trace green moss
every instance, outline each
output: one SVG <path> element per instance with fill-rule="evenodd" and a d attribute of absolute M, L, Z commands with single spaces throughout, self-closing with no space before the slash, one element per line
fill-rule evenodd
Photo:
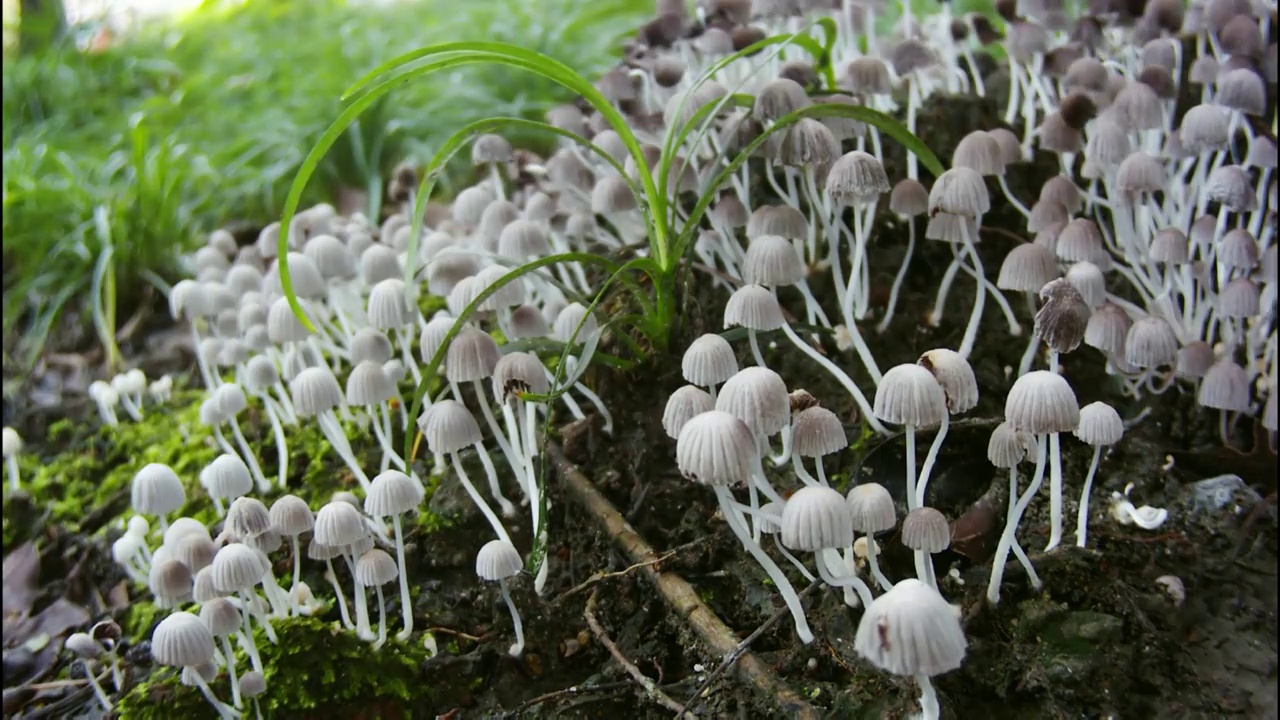
<path fill-rule="evenodd" d="M 334 630 L 330 624 L 311 618 L 293 618 L 274 622 L 280 644 L 273 646 L 259 633 L 268 691 L 259 698 L 264 717 L 293 718 L 408 717 L 411 703 L 418 708 L 429 702 L 431 688 L 424 680 L 421 667 L 428 654 L 419 642 L 403 644 L 391 640 L 378 651 L 348 631 Z M 158 720 L 179 717 L 211 717 L 211 713 L 197 689 L 181 686 L 176 672 L 158 669 L 148 681 L 139 684 L 118 704 L 119 717 L 125 720 Z M 224 701 L 228 699 L 225 674 L 211 685 Z"/>
<path fill-rule="evenodd" d="M 172 611 L 160 608 L 153 602 L 139 598 L 130 604 L 121 621 L 120 625 L 125 637 L 129 638 L 131 642 L 136 643 L 149 637 L 149 633 L 157 623 Z"/>

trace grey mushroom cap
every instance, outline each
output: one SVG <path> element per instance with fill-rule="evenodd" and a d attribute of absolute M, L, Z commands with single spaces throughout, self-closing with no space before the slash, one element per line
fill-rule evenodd
<path fill-rule="evenodd" d="M 550 389 L 545 366 L 534 354 L 523 352 L 511 352 L 502 356 L 496 365 L 492 377 L 492 389 L 495 400 L 500 403 L 515 399 L 517 393 L 547 394 Z"/>
<path fill-rule="evenodd" d="M 759 507 L 759 513 L 756 517 L 756 525 L 763 534 L 777 534 L 781 532 L 781 519 L 785 511 L 786 502 L 771 501 Z"/>
<path fill-rule="evenodd" d="M 676 459 L 678 467 L 685 478 L 702 484 L 728 486 L 744 482 L 759 464 L 757 445 L 749 427 L 733 414 L 719 410 L 713 410 L 694 417 L 684 424 L 677 439 Z"/>
<path fill-rule="evenodd" d="M 804 265 L 793 244 L 782 237 L 775 235 L 760 235 L 750 241 L 741 268 L 742 277 L 745 282 L 768 287 L 784 287 L 794 285 L 804 279 L 805 273 Z"/>
<path fill-rule="evenodd" d="M 966 217 L 974 217 L 986 214 L 990 209 L 990 197 L 982 176 L 974 170 L 962 167 L 953 167 L 938 177 L 930 191 L 929 204 L 930 213 L 944 213 Z"/>
<path fill-rule="evenodd" d="M 174 612 L 163 619 L 154 630 L 151 640 L 151 654 L 155 661 L 163 665 L 182 667 L 196 666 L 211 661 L 215 652 L 213 635 L 197 616 L 187 612 Z"/>
<path fill-rule="evenodd" d="M 881 162 L 868 153 L 854 150 L 840 157 L 832 166 L 826 178 L 825 189 L 827 195 L 839 205 L 854 205 L 867 203 L 890 191 L 891 187 L 885 170 Z"/>
<path fill-rule="evenodd" d="M 975 374 L 967 359 L 959 353 L 949 349 L 941 348 L 928 351 L 921 355 L 917 363 L 931 372 L 943 390 L 947 408 L 950 413 L 955 414 L 966 412 L 976 406 L 979 398 L 979 391 Z"/>
<path fill-rule="evenodd" d="M 796 413 L 792 420 L 792 432 L 793 452 L 800 457 L 818 458 L 839 452 L 848 447 L 848 440 L 839 418 L 831 411 L 820 406 L 813 406 Z"/>
<path fill-rule="evenodd" d="M 572 337 L 574 344 L 582 344 L 591 336 L 599 331 L 599 325 L 594 316 L 588 313 L 587 308 L 579 303 L 575 302 L 567 305 L 558 313 L 552 325 L 552 338 L 560 342 L 568 343 Z"/>
<path fill-rule="evenodd" d="M 215 586 L 224 593 L 233 593 L 252 589 L 269 570 L 269 565 L 261 552 L 241 543 L 232 543 L 222 547 L 218 552 L 211 567 Z"/>
<path fill-rule="evenodd" d="M 720 384 L 726 381 L 739 371 L 737 359 L 731 345 L 721 335 L 709 333 L 696 338 L 686 350 L 682 358 L 682 373 L 685 380 L 692 384 L 706 387 Z"/>
<path fill-rule="evenodd" d="M 300 371 L 290 383 L 290 394 L 296 413 L 301 417 L 312 417 L 340 406 L 344 399 L 343 392 L 329 367 L 308 367 Z"/>
<path fill-rule="evenodd" d="M 551 333 L 550 326 L 537 308 L 531 305 L 526 304 L 518 307 L 513 310 L 509 319 L 508 327 L 510 339 L 515 340 L 530 338 L 546 337 Z"/>
<path fill-rule="evenodd" d="M 508 541 L 496 539 L 488 542 L 482 546 L 476 557 L 476 574 L 483 580 L 491 582 L 508 579 L 517 575 L 523 570 L 523 562 L 517 549 Z"/>
<path fill-rule="evenodd" d="M 785 383 L 777 373 L 767 368 L 751 366 L 739 371 L 724 384 L 716 398 L 716 409 L 728 412 L 742 420 L 758 437 L 767 437 L 779 432 L 790 423 L 790 399 Z"/>
<path fill-rule="evenodd" d="M 853 546 L 854 532 L 851 513 L 845 499 L 838 491 L 822 486 L 806 486 L 795 492 L 787 501 L 783 510 L 780 536 L 783 546 L 796 550 L 813 552 L 826 548 L 841 548 Z"/>
<path fill-rule="evenodd" d="M 238 680 L 238 688 L 241 695 L 247 698 L 254 698 L 264 693 L 267 688 L 265 678 L 262 673 L 255 670 L 250 670 L 242 675 Z"/>
<path fill-rule="evenodd" d="M 351 545 L 368 534 L 364 519 L 357 508 L 349 503 L 335 500 L 325 504 L 315 516 L 313 543 L 340 548 Z"/>
<path fill-rule="evenodd" d="M 148 584 L 151 591 L 162 604 L 171 606 L 188 598 L 192 588 L 192 576 L 190 568 L 178 559 L 165 559 L 153 563 L 148 574 Z"/>
<path fill-rule="evenodd" d="M 994 429 L 989 440 L 987 454 L 992 465 L 998 468 L 1007 469 L 1015 467 L 1029 455 L 1035 445 L 1035 439 L 1031 434 L 1013 430 L 1007 422 L 1001 422 Z"/>
<path fill-rule="evenodd" d="M 1125 361 L 1136 368 L 1147 368 L 1173 364 L 1176 360 L 1178 348 L 1177 337 L 1168 322 L 1157 316 L 1146 316 L 1135 321 L 1128 330 L 1125 345 Z"/>
<path fill-rule="evenodd" d="M 105 652 L 105 648 L 88 634 L 80 632 L 69 635 L 64 642 L 64 647 L 79 658 L 88 659 L 93 659 L 98 657 Z"/>
<path fill-rule="evenodd" d="M 453 453 L 481 442 L 482 436 L 477 422 L 469 409 L 452 399 L 446 399 L 435 403 L 423 413 L 419 421 L 419 426 L 430 450 L 443 454 Z"/>
<path fill-rule="evenodd" d="M 1079 407 L 1073 390 L 1068 382 L 1060 375 L 1047 371 L 1033 371 L 1017 378 L 1006 399 L 1005 410 L 1005 420 L 1013 430 L 1035 434 L 1072 432 L 1079 425 Z"/>
<path fill-rule="evenodd" d="M 678 389 L 670 395 L 664 408 L 662 422 L 664 430 L 671 439 L 678 439 L 681 430 L 688 421 L 698 415 L 715 409 L 715 401 L 705 390 L 693 385 L 685 385 Z"/>
<path fill-rule="evenodd" d="M 723 328 L 739 326 L 759 332 L 775 330 L 783 326 L 785 319 L 776 297 L 761 285 L 745 284 L 733 292 L 725 308 Z"/>
<path fill-rule="evenodd" d="M 997 277 L 997 287 L 1006 290 L 1038 293 L 1045 284 L 1061 276 L 1061 271 L 1052 250 L 1039 244 L 1027 243 L 1014 247 L 1005 257 Z"/>
<path fill-rule="evenodd" d="M 222 597 L 226 594 L 218 588 L 214 579 L 212 567 L 211 565 L 197 571 L 194 576 L 192 594 L 192 599 L 198 603 L 206 603 L 215 598 Z"/>
<path fill-rule="evenodd" d="M 241 624 L 241 615 L 235 604 L 224 596 L 201 603 L 199 616 L 214 637 L 218 638 L 230 635 L 238 630 Z"/>
<path fill-rule="evenodd" d="M 877 387 L 873 407 L 876 417 L 885 422 L 920 427 L 929 427 L 939 424 L 947 412 L 945 393 L 933 374 L 927 368 L 914 364 L 901 364 L 888 370 Z"/>
<path fill-rule="evenodd" d="M 445 337 L 455 322 L 454 318 L 446 316 L 437 316 L 428 321 L 423 328 L 419 343 L 420 357 L 423 363 L 430 363 L 435 354 L 442 345 Z"/>
<path fill-rule="evenodd" d="M 356 331 L 350 342 L 349 349 L 353 363 L 359 363 L 366 360 L 382 364 L 394 357 L 394 349 L 388 337 L 381 331 L 372 327 L 365 327 Z"/>
<path fill-rule="evenodd" d="M 374 548 L 361 554 L 355 565 L 355 578 L 363 587 L 377 587 L 394 581 L 398 576 L 398 568 L 395 560 L 386 552 L 378 548 Z"/>
<path fill-rule="evenodd" d="M 886 488 L 877 483 L 863 483 L 852 488 L 845 496 L 855 531 L 867 533 L 876 533 L 891 529 L 896 525 L 896 510 L 892 497 Z"/>
<path fill-rule="evenodd" d="M 131 506 L 135 512 L 153 515 L 165 515 L 181 508 L 186 502 L 185 491 L 181 481 L 173 470 L 165 464 L 152 463 L 145 466 L 134 476 L 131 487 Z"/>
<path fill-rule="evenodd" d="M 365 360 L 356 364 L 348 376 L 346 390 L 346 401 L 348 405 L 364 407 L 376 405 L 390 400 L 396 393 L 395 385 L 387 375 L 382 364 L 372 360 Z"/>
<path fill-rule="evenodd" d="M 1122 308 L 1110 302 L 1106 302 L 1094 309 L 1085 328 L 1084 343 L 1108 354 L 1123 358 L 1125 351 L 1125 343 L 1132 320 Z"/>
<path fill-rule="evenodd" d="M 211 539 L 201 535 L 192 533 L 182 537 L 172 547 L 172 553 L 174 557 L 194 573 L 210 565 L 218 549 Z M 188 586 L 187 591 L 191 591 Z"/>
<path fill-rule="evenodd" d="M 385 517 L 405 513 L 417 508 L 423 500 L 424 492 L 421 484 L 402 472 L 395 470 L 389 470 L 373 477 L 364 505 L 365 512 L 374 517 Z"/>
<path fill-rule="evenodd" d="M 452 382 L 468 382 L 485 379 L 491 376 L 501 354 L 496 342 L 492 336 L 472 326 L 466 326 L 458 333 L 448 347 L 445 366 L 447 378 Z"/>
<path fill-rule="evenodd" d="M 941 552 L 949 547 L 951 532 L 949 522 L 940 511 L 929 507 L 918 507 L 908 512 L 902 523 L 901 540 L 906 547 L 932 554 Z"/>
<path fill-rule="evenodd" d="M 1201 380 L 1196 400 L 1201 406 L 1225 411 L 1248 412 L 1250 404 L 1250 391 L 1251 387 L 1247 373 L 1242 367 L 1229 358 L 1223 358 L 1212 365 Z"/>
<path fill-rule="evenodd" d="M 1175 369 L 1178 376 L 1185 378 L 1200 378 L 1204 376 L 1216 360 L 1212 346 L 1203 341 L 1194 341 L 1188 343 L 1179 349 Z"/>
<path fill-rule="evenodd" d="M 236 498 L 251 492 L 253 488 L 253 481 L 248 467 L 239 456 L 224 453 L 216 458 L 200 472 L 200 482 L 212 498 Z"/>
<path fill-rule="evenodd" d="M 1078 425 L 1073 434 L 1080 440 L 1092 446 L 1107 446 L 1116 444 L 1123 437 L 1124 429 L 1124 424 L 1117 411 L 1111 406 L 1103 402 L 1098 401 L 1080 408 L 1080 417 Z"/>
<path fill-rule="evenodd" d="M 855 650 L 879 669 L 901 676 L 927 675 L 934 676 L 956 669 L 961 665 L 967 650 L 967 641 L 960 623 L 960 615 L 935 589 L 917 579 L 909 578 L 899 582 L 889 591 L 875 599 L 862 615 L 854 641 Z"/>
<path fill-rule="evenodd" d="M 313 529 L 315 523 L 314 514 L 308 504 L 298 496 L 286 494 L 280 497 L 274 501 L 269 510 L 269 514 L 272 527 L 284 535 L 297 536 Z"/>

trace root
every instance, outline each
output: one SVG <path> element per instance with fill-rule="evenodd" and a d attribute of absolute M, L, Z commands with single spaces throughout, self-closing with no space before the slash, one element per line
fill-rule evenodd
<path fill-rule="evenodd" d="M 690 584 L 675 573 L 661 571 L 656 563 L 661 557 L 637 532 L 576 466 L 566 460 L 559 446 L 549 445 L 548 451 L 567 496 L 582 507 L 587 513 L 639 567 L 636 572 L 649 580 L 672 610 L 686 622 L 709 647 L 714 655 L 722 658 L 734 655 L 741 645 L 740 638 L 700 599 Z M 779 713 L 786 717 L 807 720 L 820 718 L 819 713 L 793 690 L 772 673 L 764 663 L 752 653 L 743 651 L 736 664 L 737 675 L 778 708 Z"/>

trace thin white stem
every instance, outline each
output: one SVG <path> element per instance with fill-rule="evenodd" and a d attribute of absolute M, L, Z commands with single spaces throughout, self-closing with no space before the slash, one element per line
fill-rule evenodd
<path fill-rule="evenodd" d="M 915 490 L 915 501 L 916 507 L 926 507 L 926 492 L 929 479 L 941 448 L 949 431 L 949 413 L 944 413 L 939 428 L 929 449 L 917 480 Z"/>
<path fill-rule="evenodd" d="M 450 459 L 459 479 L 468 494 L 487 519 L 498 538 L 504 542 L 511 543 L 509 535 L 496 515 L 471 482 L 461 462 L 457 452 L 449 453 Z"/>
<path fill-rule="evenodd" d="M 506 579 L 500 579 L 499 582 L 501 594 L 511 614 L 513 623 L 513 629 L 517 640 L 510 647 L 508 651 L 509 655 L 513 657 L 518 657 L 522 654 L 525 642 L 522 621 L 516 606 L 510 594 Z"/>
<path fill-rule="evenodd" d="M 406 640 L 412 633 L 414 622 L 410 593 L 408 583 L 401 515 L 397 514 L 392 516 L 392 522 L 396 545 L 396 555 L 398 570 L 399 589 L 401 597 L 403 628 L 396 636 L 398 640 Z M 381 591 L 379 587 L 379 600 L 381 604 Z M 385 627 L 382 633 L 383 640 L 385 638 Z"/>
<path fill-rule="evenodd" d="M 1077 519 L 1076 545 L 1082 548 L 1086 547 L 1089 499 L 1092 485 L 1099 463 L 1102 446 L 1095 446 L 1090 465 L 1081 493 Z"/>

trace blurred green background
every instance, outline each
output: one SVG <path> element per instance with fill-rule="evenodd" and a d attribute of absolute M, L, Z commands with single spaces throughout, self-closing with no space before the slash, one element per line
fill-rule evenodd
<path fill-rule="evenodd" d="M 125 33 L 112 33 L 99 24 L 67 24 L 61 2 L 5 0 L 3 227 L 5 392 L 7 396 L 37 357 L 61 315 L 100 324 L 98 339 L 124 320 L 145 284 L 174 278 L 177 250 L 191 248 L 210 230 L 231 222 L 256 227 L 275 219 L 297 167 L 323 129 L 338 115 L 340 93 L 368 70 L 396 55 L 433 42 L 475 38 L 513 42 L 550 54 L 590 76 L 613 63 L 620 40 L 652 11 L 652 0 L 399 0 L 395 1 L 291 0 L 208 1 L 184 14 L 150 20 Z M 559 87 L 530 75 L 514 78 L 504 69 L 479 67 L 420 81 L 397 90 L 329 155 L 321 181 L 310 184 L 308 202 L 334 201 L 340 185 L 361 189 L 406 157 L 429 159 L 433 145 L 470 120 L 497 114 L 539 115 L 551 104 L 569 99 Z"/>

